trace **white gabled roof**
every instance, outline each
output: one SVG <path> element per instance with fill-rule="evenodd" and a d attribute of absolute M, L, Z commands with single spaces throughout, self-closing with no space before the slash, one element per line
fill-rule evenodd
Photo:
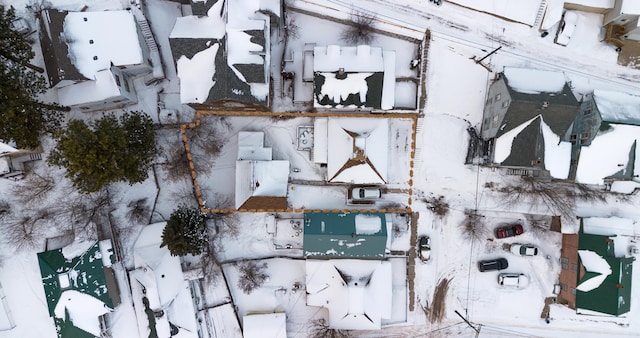
<path fill-rule="evenodd" d="M 392 272 L 391 263 L 387 261 L 342 259 L 330 260 L 311 260 L 307 259 L 306 267 L 307 305 L 324 307 L 328 309 L 329 315 L 329 327 L 336 329 L 355 330 L 376 330 L 381 328 L 381 320 L 390 318 L 391 314 L 393 290 L 392 285 Z"/>
<path fill-rule="evenodd" d="M 276 197 L 286 197 L 287 193 L 289 169 L 289 162 L 282 160 L 273 160 L 269 161 L 236 161 L 236 185 L 235 194 L 236 208 L 241 207 L 251 196 Z"/>
<path fill-rule="evenodd" d="M 260 132 L 240 131 L 238 134 L 238 151 L 237 160 L 245 160 L 268 161 L 272 159 L 272 148 L 268 147 L 264 147 L 264 132 Z"/>
<path fill-rule="evenodd" d="M 94 79 L 98 71 L 110 69 L 112 62 L 114 66 L 139 64 L 143 63 L 142 51 L 139 42 L 135 20 L 131 12 L 122 10 L 118 11 L 82 12 L 69 12 L 64 21 L 64 33 L 69 49 L 69 58 L 82 75 L 89 79 Z"/>
<path fill-rule="evenodd" d="M 385 183 L 387 179 L 389 132 L 388 119 L 342 118 L 330 118 L 328 122 L 328 179 L 333 182 L 360 183 Z"/>

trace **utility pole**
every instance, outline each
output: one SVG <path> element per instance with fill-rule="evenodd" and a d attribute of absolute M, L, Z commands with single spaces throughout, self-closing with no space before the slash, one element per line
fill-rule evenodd
<path fill-rule="evenodd" d="M 501 46 L 498 47 L 483 57 L 477 60 L 475 56 L 471 58 L 476 62 L 474 63 L 479 64 L 482 66 L 490 72 L 493 70 L 488 66 L 482 63 L 483 60 L 494 54 L 503 47 Z"/>

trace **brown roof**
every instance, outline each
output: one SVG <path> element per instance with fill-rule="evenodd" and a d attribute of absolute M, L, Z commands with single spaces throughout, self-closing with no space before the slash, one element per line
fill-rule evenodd
<path fill-rule="evenodd" d="M 257 210 L 262 209 L 275 210 L 273 209 L 281 210 L 285 210 L 288 208 L 287 199 L 286 197 L 259 196 L 258 196 L 250 196 L 237 210 Z"/>

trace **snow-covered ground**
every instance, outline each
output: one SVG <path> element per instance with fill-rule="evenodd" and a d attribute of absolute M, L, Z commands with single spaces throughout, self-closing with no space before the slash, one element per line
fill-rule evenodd
<path fill-rule="evenodd" d="M 421 39 L 429 27 L 432 38 L 428 45 L 428 65 L 425 82 L 426 104 L 418 130 L 413 178 L 413 211 L 419 214 L 416 233 L 432 237 L 432 259 L 424 264 L 416 260 L 415 295 L 417 303 L 414 311 L 408 314 L 407 325 L 395 325 L 378 332 L 355 332 L 356 336 L 473 336 L 477 333 L 465 325 L 454 310 L 481 326 L 480 336 L 493 337 L 526 336 L 608 337 L 637 335 L 640 330 L 640 287 L 633 287 L 631 311 L 625 318 L 582 316 L 565 307 L 552 304 L 550 325 L 540 318 L 545 298 L 550 296 L 559 274 L 560 234 L 531 231 L 526 214 L 549 215 L 550 211 L 543 205 L 524 203 L 508 206 L 498 188 L 518 183 L 518 179 L 487 168 L 464 164 L 469 137 L 466 128 L 481 125 L 486 89 L 497 72 L 508 66 L 564 71 L 578 97 L 597 88 L 634 93 L 640 89 L 640 71 L 616 65 L 615 47 L 602 43 L 601 14 L 578 12 L 578 26 L 570 45 L 565 48 L 553 43 L 557 23 L 543 39 L 537 29 L 445 2 L 440 8 L 427 1 L 385 0 L 352 0 L 348 4 L 334 0 L 293 0 L 286 2 L 300 10 L 287 13 L 299 27 L 298 35 L 289 40 L 284 55 L 286 71 L 298 71 L 305 43 L 334 44 L 344 25 L 325 18 L 348 20 L 351 10 L 376 13 L 376 27 L 406 38 Z M 287 311 L 288 337 L 306 337 L 311 319 L 327 318 L 326 309 L 305 306 L 305 293 L 293 285 L 305 280 L 299 230 L 267 213 L 242 213 L 224 221 L 233 231 L 222 225 L 216 239 L 224 277 L 202 287 L 209 308 L 233 299 L 238 317 L 255 312 Z M 220 154 L 213 159 L 202 154 L 196 158 L 198 177 L 208 208 L 234 193 L 238 130 L 265 131 L 267 145 L 273 147 L 274 158 L 291 161 L 290 179 L 298 181 L 288 195 L 293 208 L 345 208 L 346 187 L 318 187 L 303 181 L 322 181 L 324 172 L 310 160 L 309 153 L 296 149 L 296 126 L 314 124 L 309 116 L 289 119 L 225 117 Z M 132 245 L 143 225 L 165 220 L 178 203 L 194 203 L 191 181 L 169 179 L 164 165 L 158 164 L 146 182 L 132 186 L 121 184 L 112 186 L 112 221 L 122 241 L 122 264 L 117 272 L 124 301 L 112 316 L 112 337 L 134 337 L 137 328 L 124 269 L 132 269 Z M 14 329 L 0 332 L 0 337 L 56 337 L 55 328 L 48 312 L 35 253 L 44 250 L 44 238 L 61 235 L 75 224 L 66 217 L 53 217 L 35 227 L 35 246 L 18 249 L 4 230 L 0 238 L 0 281 Z M 167 108 L 176 109 L 188 116 L 190 109 L 179 105 L 178 87 L 167 38 L 176 17 L 182 15 L 179 4 L 162 0 L 148 0 L 149 18 L 163 57 L 166 81 L 141 93 L 141 104 L 128 108 L 144 110 L 156 117 L 157 90 L 163 90 L 160 99 Z M 0 217 L 3 226 L 15 225 L 17 217 L 41 215 L 41 210 L 55 210 L 77 197 L 60 171 L 39 161 L 35 170 L 55 176 L 56 188 L 41 201 L 25 203 L 15 197 L 13 188 L 24 183 L 0 180 L 0 200 L 10 203 L 12 216 Z M 618 216 L 640 221 L 637 195 L 624 199 L 612 195 L 604 202 L 577 201 L 571 207 L 578 216 Z M 524 290 L 505 290 L 497 287 L 497 272 L 478 272 L 477 260 L 506 257 L 510 267 L 505 271 L 527 273 L 532 283 Z M 377 34 L 373 44 L 396 51 L 396 76 L 409 78 L 419 75 L 407 65 L 419 55 L 418 43 Z M 390 202 L 406 204 L 410 149 L 399 149 L 391 152 L 389 171 L 396 191 L 387 195 Z M 237 261 L 250 259 L 267 263 L 270 280 L 248 296 L 238 288 Z M 479 9 L 531 25 L 539 1 L 524 1 L 522 6 L 509 6 L 510 2 L 496 0 Z M 442 322 L 430 323 L 422 311 L 430 306 L 437 283 L 444 278 L 450 279 Z M 56 7 L 79 11 L 86 4 L 89 10 L 123 9 L 130 1 L 104 0 L 51 0 Z M 395 214 L 392 251 L 411 251 L 409 221 Z M 467 208 L 481 214 L 484 232 L 480 240 L 466 240 L 462 226 Z M 491 241 L 495 226 L 517 221 L 525 222 L 525 234 L 517 238 Z M 503 243 L 528 242 L 541 248 L 537 257 L 519 257 L 503 250 Z M 411 119 L 391 119 L 392 134 L 403 145 L 410 145 Z M 428 210 L 423 198 L 442 195 L 449 206 L 449 213 L 441 219 Z M 161 129 L 158 142 L 163 149 L 181 142 L 177 129 Z M 144 220 L 131 221 L 128 213 L 131 203 L 139 201 L 150 210 Z M 26 0 L 2 0 L 3 4 L 15 6 L 22 15 Z M 274 100 L 284 110 L 295 110 L 293 102 Z M 479 64 L 474 62 L 499 46 L 503 48 Z M 208 321 L 226 317 L 221 314 L 201 313 Z M 279 214 L 280 219 L 300 219 L 302 214 Z M 575 220 L 562 219 L 565 230 L 575 227 Z M 73 118 L 90 118 L 98 114 L 82 115 L 72 111 Z M 633 279 L 640 282 L 640 269 L 636 264 Z M 326 19 L 304 14 L 306 10 L 317 12 Z M 293 93 L 284 89 L 283 97 L 293 100 Z M 460 5 L 471 6 L 471 1 L 457 0 Z M 41 65 L 41 54 L 34 62 Z"/>

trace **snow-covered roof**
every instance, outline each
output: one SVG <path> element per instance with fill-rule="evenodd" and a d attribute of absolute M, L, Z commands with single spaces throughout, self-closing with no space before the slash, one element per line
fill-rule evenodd
<path fill-rule="evenodd" d="M 160 247 L 162 240 L 162 234 L 166 221 L 145 226 L 140 233 L 134 245 L 133 252 L 135 270 L 130 272 L 131 285 L 145 290 L 144 294 L 134 292 L 133 300 L 138 317 L 139 327 L 142 335 L 148 335 L 149 324 L 144 311 L 143 296 L 147 299 L 148 307 L 153 310 L 164 310 L 170 318 L 166 316 L 156 319 L 156 329 L 160 336 L 168 336 L 163 333 L 169 330 L 169 322 L 185 330 L 180 330 L 185 337 L 197 337 L 193 305 L 188 284 L 183 275 L 179 257 L 171 255 L 167 247 Z"/>
<path fill-rule="evenodd" d="M 222 15 L 222 7 L 225 2 L 223 1 L 217 1 L 207 12 L 207 16 L 199 16 L 191 15 L 177 18 L 169 37 L 172 38 L 189 38 L 222 39 L 225 34 L 226 23 Z"/>
<path fill-rule="evenodd" d="M 329 315 L 329 327 L 336 329 L 354 330 L 375 329 L 381 329 L 381 319 L 390 318 L 392 305 L 392 272 L 391 263 L 387 261 L 339 259 L 341 260 L 306 260 L 306 269 L 307 305 L 324 307 L 328 309 Z"/>
<path fill-rule="evenodd" d="M 621 2 L 621 13 L 631 15 L 640 15 L 640 3 L 636 0 L 620 0 Z"/>
<path fill-rule="evenodd" d="M 366 45 L 361 45 L 354 47 L 343 47 L 335 45 L 314 47 L 313 68 L 317 76 L 321 76 L 324 81 L 316 91 L 320 93 L 320 96 L 316 95 L 315 106 L 325 106 L 326 104 L 323 100 L 328 99 L 334 105 L 343 105 L 351 94 L 358 94 L 363 106 L 384 109 L 393 109 L 395 97 L 395 52 L 383 50 L 379 47 L 373 47 Z M 380 88 L 373 88 L 378 85 L 371 86 L 372 76 L 377 73 L 383 73 L 382 79 L 376 80 L 381 82 Z M 336 76 L 336 72 L 342 69 L 346 76 Z M 380 99 L 379 105 L 370 98 Z"/>
<path fill-rule="evenodd" d="M 587 184 L 603 184 L 604 179 L 617 173 L 626 170 L 629 164 L 630 157 L 630 153 L 633 143 L 640 141 L 640 126 L 625 125 L 617 124 L 610 124 L 606 131 L 600 131 L 593 140 L 590 145 L 586 147 L 582 147 L 576 173 L 576 181 Z M 636 171 L 630 176 L 637 175 L 640 168 L 640 147 L 636 146 L 634 169 Z"/>
<path fill-rule="evenodd" d="M 328 180 L 335 182 L 360 183 L 385 183 L 387 179 L 389 132 L 388 120 L 381 118 L 374 119 L 354 118 L 330 118 L 328 122 L 327 140 L 328 148 Z M 316 140 L 325 136 L 315 134 Z"/>
<path fill-rule="evenodd" d="M 566 81 L 564 73 L 560 72 L 527 68 L 505 67 L 503 72 L 508 81 L 509 87 L 518 92 L 529 94 L 550 93 L 557 93 L 562 91 Z"/>
<path fill-rule="evenodd" d="M 0 155 L 3 155 L 15 152 L 19 151 L 17 149 L 5 143 L 1 142 L 0 143 Z"/>
<path fill-rule="evenodd" d="M 539 117 L 539 115 L 514 128 L 508 132 L 502 135 L 495 140 L 494 155 L 494 162 L 499 163 L 503 162 L 511 154 L 512 150 L 512 145 L 515 138 L 528 126 L 537 118 Z"/>
<path fill-rule="evenodd" d="M 594 90 L 593 95 L 594 100 L 602 117 L 603 121 L 625 124 L 636 125 L 640 125 L 640 96 L 632 95 L 627 93 L 616 91 L 598 90 Z"/>
<path fill-rule="evenodd" d="M 239 0 L 232 3 L 217 0 L 204 16 L 193 15 L 178 18 L 170 35 L 171 46 L 181 44 L 180 48 L 172 48 L 177 66 L 177 73 L 180 80 L 181 103 L 204 103 L 211 100 L 234 98 L 240 99 L 244 98 L 251 103 L 264 102 L 268 100 L 269 86 L 268 66 L 270 61 L 270 17 L 262 11 L 279 16 L 281 11 L 279 0 Z M 228 67 L 215 68 L 215 60 L 220 57 L 224 58 Z M 194 49 L 200 50 L 190 57 L 175 54 Z M 221 40 L 226 40 L 224 53 L 219 51 Z M 256 40 L 251 34 L 263 35 Z M 206 40 L 206 50 L 201 47 Z M 264 46 L 258 42 L 263 40 Z M 185 41 L 190 39 L 192 43 Z"/>
<path fill-rule="evenodd" d="M 238 153 L 237 160 L 245 160 L 268 161 L 272 159 L 272 148 L 268 147 L 264 147 L 264 132 L 256 132 L 242 131 L 238 133 Z"/>
<path fill-rule="evenodd" d="M 142 51 L 139 42 L 135 20 L 132 13 L 127 11 L 102 11 L 98 12 L 69 12 L 64 21 L 64 32 L 69 49 L 69 57 L 76 68 L 88 79 L 94 79 L 98 71 L 109 69 L 112 64 L 116 66 L 123 65 L 130 65 L 143 63 Z"/>
<path fill-rule="evenodd" d="M 58 94 L 58 102 L 64 106 L 74 106 L 92 102 L 101 101 L 121 95 L 120 90 L 110 69 L 104 69 L 94 73 L 94 80 L 85 81 L 62 87 L 57 90 Z"/>
<path fill-rule="evenodd" d="M 74 326 L 87 332 L 99 337 L 101 333 L 99 317 L 111 311 L 102 301 L 87 294 L 74 290 L 67 290 L 61 293 L 60 299 L 55 308 L 55 317 L 63 319 L 68 315 L 70 320 Z"/>
<path fill-rule="evenodd" d="M 587 292 L 599 287 L 606 278 L 607 276 L 611 275 L 612 271 L 611 267 L 607 261 L 603 257 L 592 251 L 588 250 L 578 250 L 581 261 L 586 271 L 598 274 L 597 276 L 591 278 L 581 282 L 575 289 L 585 292 Z"/>
<path fill-rule="evenodd" d="M 257 199 L 271 197 L 282 198 L 286 198 L 288 186 L 289 166 L 289 161 L 281 160 L 272 160 L 272 149 L 264 146 L 264 132 L 250 132 L 242 131 L 238 133 L 238 159 L 236 162 L 236 175 L 235 198 L 236 208 L 241 208 L 251 197 L 257 197 Z M 276 204 L 282 204 L 280 200 Z"/>
<path fill-rule="evenodd" d="M 245 315 L 243 318 L 243 338 L 260 338 L 264 337 L 275 338 L 287 338 L 286 321 L 286 313 L 281 312 L 279 313 L 257 314 Z"/>

